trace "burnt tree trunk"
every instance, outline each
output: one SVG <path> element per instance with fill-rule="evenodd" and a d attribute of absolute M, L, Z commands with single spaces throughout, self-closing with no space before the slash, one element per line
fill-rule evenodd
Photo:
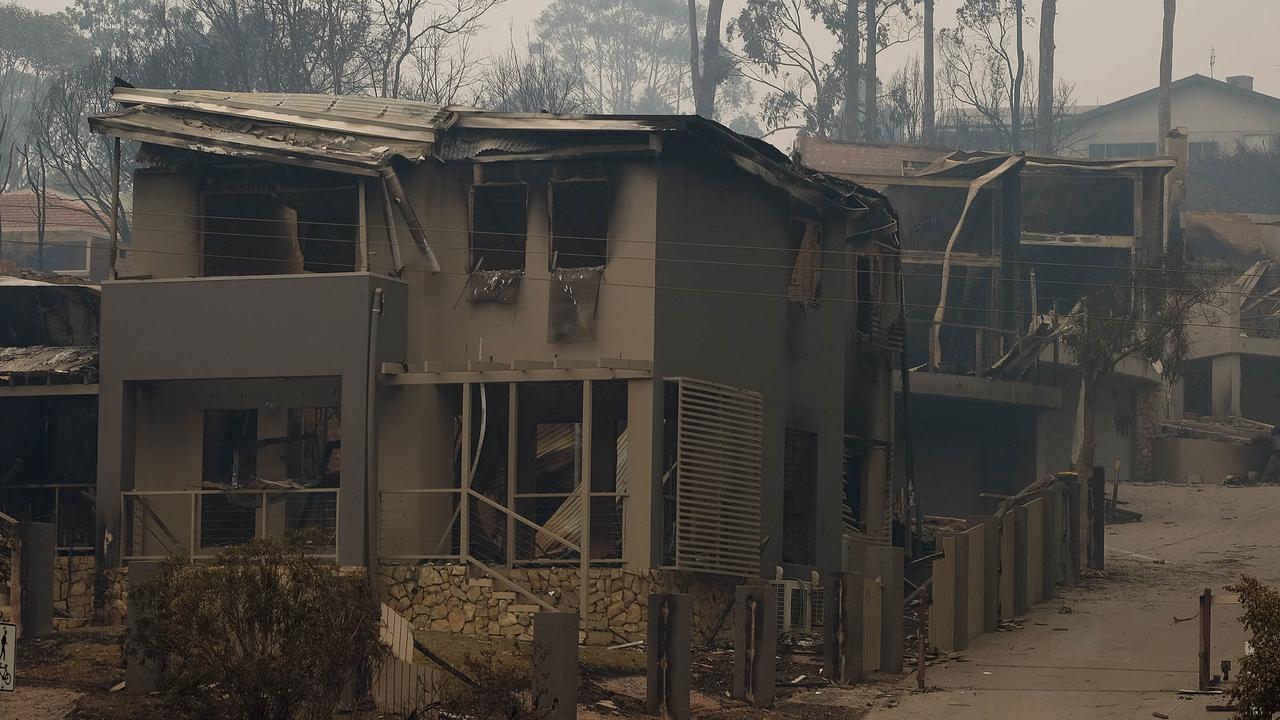
<path fill-rule="evenodd" d="M 1022 150 L 1022 129 L 1023 119 L 1022 94 L 1025 75 L 1024 24 L 1024 6 L 1025 0 L 1014 0 L 1016 24 L 1016 54 L 1015 63 L 1016 69 L 1011 90 L 1010 107 L 1011 111 L 1010 134 L 1011 151 L 1018 152 Z"/>
<path fill-rule="evenodd" d="M 924 0 L 923 15 L 924 35 L 922 131 L 923 143 L 928 144 L 934 142 L 936 121 L 935 114 L 935 48 L 934 7 L 935 0 Z"/>
<path fill-rule="evenodd" d="M 1035 126 L 1038 136 L 1037 146 L 1040 153 L 1047 155 L 1052 154 L 1058 149 L 1055 145 L 1054 132 L 1055 112 L 1054 79 L 1056 0 L 1042 0 L 1039 43 L 1039 61 L 1040 69 Z"/>
<path fill-rule="evenodd" d="M 1174 31 L 1176 11 L 1176 0 L 1164 0 L 1163 36 L 1160 63 L 1160 87 L 1158 117 L 1158 145 L 1163 155 L 1166 151 L 1168 136 L 1172 129 L 1171 106 L 1171 92 L 1174 43 Z"/>
<path fill-rule="evenodd" d="M 690 57 L 692 87 L 696 114 L 709 119 L 714 119 L 716 94 L 719 84 L 724 80 L 721 66 L 721 43 L 720 38 L 724 0 L 708 0 L 706 23 L 701 48 L 699 48 L 697 20 L 697 0 L 689 0 L 689 33 L 691 50 Z"/>
<path fill-rule="evenodd" d="M 876 142 L 878 138 L 878 94 L 877 55 L 879 47 L 878 36 L 878 16 L 877 0 L 866 0 L 866 22 L 867 28 L 866 63 L 865 135 L 867 142 Z"/>
<path fill-rule="evenodd" d="M 862 77 L 859 22 L 859 0 L 847 0 L 844 19 L 844 45 L 842 49 L 840 62 L 845 84 L 845 91 L 842 112 L 843 125 L 841 138 L 847 141 L 855 141 L 860 139 L 860 89 Z"/>

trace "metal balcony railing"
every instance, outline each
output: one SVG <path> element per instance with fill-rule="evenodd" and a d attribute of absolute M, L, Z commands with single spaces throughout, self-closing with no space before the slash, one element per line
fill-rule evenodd
<path fill-rule="evenodd" d="M 122 493 L 123 556 L 125 560 L 153 560 L 175 555 L 205 558 L 214 556 L 222 549 L 256 539 L 280 539 L 299 547 L 311 555 L 337 559 L 338 488 L 299 488 L 292 489 L 176 490 L 135 490 Z"/>
<path fill-rule="evenodd" d="M 17 519 L 36 522 L 53 523 L 56 528 L 56 551 L 61 555 L 77 555 L 90 554 L 94 551 L 95 505 L 95 485 L 87 483 L 68 483 L 64 484 L 21 484 L 0 486 L 0 511 Z"/>

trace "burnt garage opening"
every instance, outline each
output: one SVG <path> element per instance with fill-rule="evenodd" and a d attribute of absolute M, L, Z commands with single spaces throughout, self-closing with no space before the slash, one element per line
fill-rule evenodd
<path fill-rule="evenodd" d="M 210 175 L 203 197 L 203 259 L 205 276 L 220 276 L 338 272 L 354 271 L 356 262 L 359 221 L 357 180 L 341 174 L 299 169 L 274 168 L 264 174 L 243 168 L 237 174 Z"/>
<path fill-rule="evenodd" d="M 1022 229 L 1029 233 L 1081 235 L 1130 236 L 1135 235 L 1135 183 L 1132 177 L 1100 174 L 1032 173 L 1028 172 L 1021 175 L 1022 209 Z"/>

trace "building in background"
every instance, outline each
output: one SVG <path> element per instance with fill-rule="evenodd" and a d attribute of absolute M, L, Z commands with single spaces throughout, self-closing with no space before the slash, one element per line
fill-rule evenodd
<path fill-rule="evenodd" d="M 62 627 L 87 625 L 92 614 L 97 446 L 99 289 L 65 277 L 57 283 L 33 280 L 13 275 L 0 275 L 0 511 L 21 522 L 41 522 L 54 524 L 56 545 L 54 602 L 55 624 Z"/>
<path fill-rule="evenodd" d="M 806 138 L 796 148 L 803 162 L 811 168 L 866 184 L 884 193 L 898 214 L 904 273 L 908 365 L 911 369 L 911 432 L 916 441 L 914 480 L 924 514 L 963 517 L 990 511 L 998 497 L 1012 495 L 1045 475 L 1069 469 L 1080 381 L 1065 343 L 1061 324 L 1091 283 L 1122 282 L 1141 247 L 1160 247 L 1164 233 L 1163 179 L 1175 161 L 1106 162 L 984 153 L 950 153 L 927 168 L 899 175 L 884 146 L 843 145 Z M 1151 438 L 1162 414 L 1159 373 L 1134 359 L 1121 364 L 1098 393 L 1095 464 L 1128 480 L 1151 480 Z M 907 146 L 899 156 L 904 165 L 922 156 Z M 857 172 L 861 158 L 868 158 L 869 173 Z"/>
<path fill-rule="evenodd" d="M 54 190 L 45 190 L 39 193 L 31 190 L 20 190 L 0 194 L 0 260 L 37 272 L 101 281 L 108 275 L 109 242 L 110 232 L 94 213 L 90 212 L 80 200 Z"/>
<path fill-rule="evenodd" d="M 1172 126 L 1189 130 L 1190 163 L 1207 154 L 1234 153 L 1238 148 L 1269 149 L 1280 137 L 1280 99 L 1255 91 L 1253 77 L 1245 75 L 1228 77 L 1225 82 L 1194 73 L 1172 83 Z M 1063 153 L 1098 160 L 1107 159 L 1152 158 L 1160 154 L 1157 135 L 1160 91 L 1157 87 L 1114 102 L 1088 109 L 1080 107 L 1069 120 L 1069 148 Z"/>

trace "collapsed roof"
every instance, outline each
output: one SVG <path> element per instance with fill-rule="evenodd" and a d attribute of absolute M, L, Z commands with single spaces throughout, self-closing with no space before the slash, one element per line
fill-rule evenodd
<path fill-rule="evenodd" d="M 831 205 L 864 212 L 866 208 L 849 189 L 792 166 L 786 155 L 764 141 L 742 136 L 719 124 L 697 116 L 555 115 L 544 113 L 500 113 L 459 106 L 443 107 L 422 102 L 393 99 L 301 94 L 229 92 L 205 90 L 163 90 L 116 87 L 111 97 L 124 109 L 89 118 L 93 132 L 167 147 L 245 159 L 256 159 L 369 176 L 385 175 L 396 160 L 412 163 L 461 159 L 493 152 L 531 156 L 555 151 L 571 156 L 575 149 L 586 152 L 651 150 L 647 138 L 638 144 L 634 136 L 685 134 L 730 160 L 741 170 L 784 190 L 810 205 Z M 632 142 L 619 147 L 617 138 L 627 138 Z"/>
<path fill-rule="evenodd" d="M 1256 262 L 1228 286 L 1225 297 L 1239 303 L 1239 319 L 1240 333 L 1249 337 L 1270 338 L 1280 338 L 1280 259 L 1272 258 Z"/>

